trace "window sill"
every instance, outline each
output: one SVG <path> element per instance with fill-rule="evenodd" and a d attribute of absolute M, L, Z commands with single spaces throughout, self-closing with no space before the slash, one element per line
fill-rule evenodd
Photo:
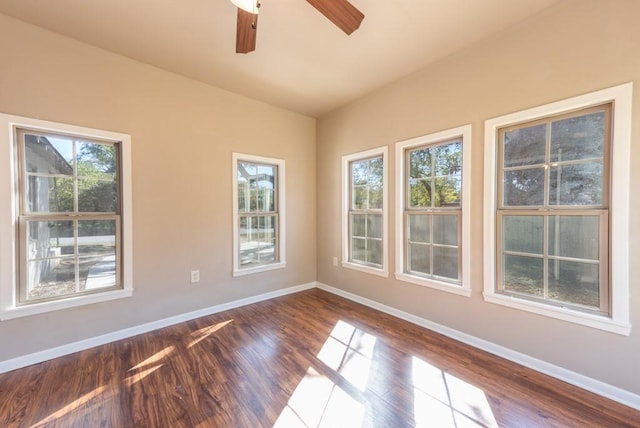
<path fill-rule="evenodd" d="M 414 284 L 463 296 L 468 297 L 471 295 L 471 289 L 461 286 L 448 283 L 420 277 L 404 273 L 396 272 L 395 277 L 397 280 Z"/>
<path fill-rule="evenodd" d="M 484 301 L 545 316 L 601 330 L 626 336 L 629 336 L 631 331 L 631 324 L 603 316 L 581 312 L 566 308 L 550 306 L 543 303 L 530 301 L 511 296 L 485 292 L 484 294 Z"/>
<path fill-rule="evenodd" d="M 287 267 L 285 262 L 277 262 L 279 263 L 274 263 L 266 265 L 262 265 L 249 268 L 239 269 L 234 269 L 233 273 L 233 277 L 235 277 L 253 274 L 283 268 Z"/>
<path fill-rule="evenodd" d="M 370 274 L 387 278 L 388 276 L 388 271 L 384 269 L 381 269 L 355 263 L 346 261 L 342 261 L 342 267 L 351 269 Z"/>
<path fill-rule="evenodd" d="M 6 320 L 39 314 L 65 309 L 97 303 L 123 298 L 131 297 L 133 293 L 133 289 L 125 289 L 123 290 L 117 290 L 88 295 L 66 298 L 68 299 L 40 303 L 36 303 L 24 306 L 15 306 L 0 309 L 0 320 Z"/>

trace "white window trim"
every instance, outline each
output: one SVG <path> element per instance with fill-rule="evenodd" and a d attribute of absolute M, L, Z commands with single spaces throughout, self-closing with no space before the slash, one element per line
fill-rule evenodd
<path fill-rule="evenodd" d="M 629 303 L 629 190 L 632 110 L 632 82 L 495 118 L 485 121 L 484 230 L 484 297 L 485 301 L 542 315 L 602 330 L 629 336 L 631 329 Z M 497 130 L 503 126 L 519 123 L 608 102 L 614 102 L 612 122 L 613 139 L 612 146 L 610 229 L 611 250 L 614 254 L 610 256 L 611 282 L 611 317 L 585 313 L 574 309 L 552 306 L 500 294 L 496 292 L 496 244 L 497 158 Z"/>
<path fill-rule="evenodd" d="M 233 270 L 232 274 L 234 277 L 247 275 L 286 267 L 286 232 L 285 209 L 286 205 L 285 192 L 285 160 L 233 152 L 232 155 L 232 181 L 233 231 Z M 240 268 L 239 263 L 239 223 L 238 200 L 238 183 L 237 179 L 238 167 L 237 169 L 238 161 L 245 161 L 266 164 L 276 165 L 278 169 L 277 177 L 278 219 L 278 261 L 273 263 L 266 264 L 247 268 Z"/>
<path fill-rule="evenodd" d="M 0 200 L 7 209 L 0 210 L 0 320 L 11 319 L 128 297 L 133 293 L 133 249 L 131 154 L 131 135 L 119 133 L 11 115 L 0 113 Z M 14 160 L 14 143 L 15 129 L 20 127 L 49 132 L 80 136 L 115 142 L 119 142 L 121 150 L 121 168 L 122 192 L 121 196 L 122 210 L 122 289 L 81 296 L 75 296 L 60 300 L 17 306 L 16 285 L 17 268 L 16 264 L 18 256 L 15 252 L 16 244 L 17 200 L 15 192 L 17 187 Z"/>
<path fill-rule="evenodd" d="M 402 141 L 396 143 L 396 170 L 395 174 L 396 186 L 396 266 L 395 279 L 402 281 L 468 297 L 471 295 L 470 264 L 471 253 L 470 246 L 471 217 L 470 213 L 471 193 L 470 189 L 471 175 L 471 149 L 472 127 L 470 124 Z M 407 149 L 462 137 L 462 140 L 462 224 L 461 238 L 462 254 L 462 276 L 460 285 L 445 282 L 409 274 L 404 271 L 405 262 L 404 257 L 405 235 L 404 218 L 405 196 L 405 153 Z"/>
<path fill-rule="evenodd" d="M 388 147 L 385 146 L 342 156 L 342 267 L 351 269 L 387 278 L 389 274 L 388 263 L 388 157 Z M 379 156 L 383 157 L 383 190 L 382 223 L 383 230 L 382 237 L 383 245 L 382 268 L 378 268 L 355 263 L 349 261 L 349 231 L 350 187 L 350 175 L 349 166 L 352 161 Z"/>

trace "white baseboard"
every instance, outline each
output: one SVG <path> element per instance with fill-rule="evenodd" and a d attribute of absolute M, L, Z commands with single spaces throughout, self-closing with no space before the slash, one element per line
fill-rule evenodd
<path fill-rule="evenodd" d="M 315 285 L 321 289 L 380 311 L 436 332 L 474 347 L 506 359 L 581 388 L 638 410 L 640 410 L 640 395 L 622 389 L 563 368 L 529 356 L 476 337 L 394 308 L 380 303 L 319 282 Z"/>
<path fill-rule="evenodd" d="M 304 284 L 259 295 L 222 304 L 163 319 L 83 340 L 11 359 L 0 362 L 0 373 L 3 373 L 63 356 L 144 333 L 198 318 L 247 305 L 306 290 L 316 288 L 316 282 Z"/>
<path fill-rule="evenodd" d="M 0 374 L 91 348 L 201 317 L 314 288 L 318 288 L 399 318 L 519 364 L 633 408 L 640 410 L 640 395 L 619 388 L 498 345 L 493 343 L 377 302 L 319 282 L 312 282 L 222 304 L 175 316 L 87 339 L 0 362 Z"/>

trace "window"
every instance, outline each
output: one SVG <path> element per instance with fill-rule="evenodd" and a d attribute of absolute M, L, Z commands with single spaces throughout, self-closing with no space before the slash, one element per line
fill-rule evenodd
<path fill-rule="evenodd" d="M 0 311 L 2 318 L 9 318 L 123 297 L 131 295 L 131 221 L 129 149 L 130 138 L 126 135 L 10 116 L 1 115 L 0 119 L 12 131 L 2 150 L 2 163 L 7 166 L 1 196 L 12 209 L 1 218 L 2 236 L 11 237 L 1 243 L 2 255 L 0 274 L 2 278 Z"/>
<path fill-rule="evenodd" d="M 285 267 L 284 234 L 284 161 L 281 160 L 233 153 L 234 199 L 234 276 Z"/>
<path fill-rule="evenodd" d="M 466 147 L 471 138 L 471 125 L 460 127 L 396 143 L 396 196 L 397 200 L 396 231 L 398 238 L 396 242 L 397 279 L 467 296 L 471 293 L 469 277 L 469 243 L 470 225 L 469 204 L 470 199 L 469 184 L 469 151 Z"/>
<path fill-rule="evenodd" d="M 343 266 L 383 276 L 388 276 L 387 260 L 388 256 L 386 203 L 387 174 L 386 167 L 387 147 L 383 147 L 343 157 Z"/>
<path fill-rule="evenodd" d="M 485 187 L 492 195 L 491 212 L 486 212 L 485 230 L 490 238 L 486 251 L 492 251 L 485 286 L 485 298 L 490 301 L 628 335 L 628 222 L 629 132 L 631 85 L 617 87 L 489 121 L 486 125 L 488 174 L 485 178 Z"/>

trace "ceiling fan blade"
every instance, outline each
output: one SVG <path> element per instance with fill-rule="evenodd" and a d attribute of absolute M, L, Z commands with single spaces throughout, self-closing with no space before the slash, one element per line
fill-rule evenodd
<path fill-rule="evenodd" d="M 365 15 L 357 9 L 348 0 L 306 0 L 310 4 L 342 30 L 349 35 L 359 27 Z"/>
<path fill-rule="evenodd" d="M 248 53 L 254 51 L 256 47 L 256 40 L 258 16 L 259 15 L 250 13 L 238 8 L 236 36 L 236 53 Z"/>

